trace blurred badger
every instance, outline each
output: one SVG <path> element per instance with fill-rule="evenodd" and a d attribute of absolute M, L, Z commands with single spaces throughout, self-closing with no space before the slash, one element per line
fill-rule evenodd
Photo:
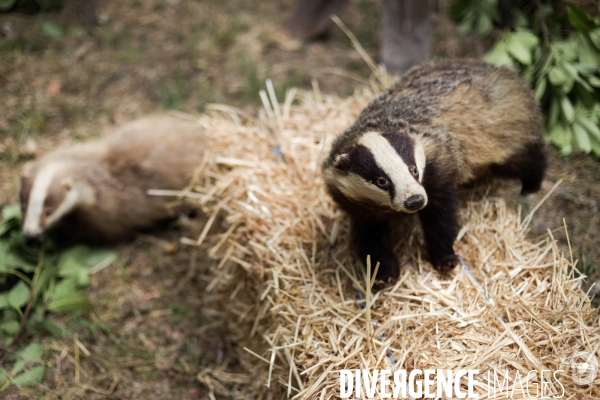
<path fill-rule="evenodd" d="M 24 168 L 21 180 L 20 200 L 24 222 L 23 233 L 28 238 L 39 237 L 60 222 L 68 236 L 95 241 L 114 241 L 131 235 L 135 229 L 148 227 L 173 215 L 166 205 L 172 198 L 148 195 L 148 189 L 182 189 L 188 184 L 199 161 L 203 148 L 201 127 L 196 123 L 166 115 L 157 115 L 143 118 L 123 125 L 109 136 L 102 139 L 58 149 L 28 164 Z"/>

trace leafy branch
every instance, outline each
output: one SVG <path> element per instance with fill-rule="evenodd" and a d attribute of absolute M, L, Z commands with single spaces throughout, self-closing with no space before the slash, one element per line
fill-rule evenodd
<path fill-rule="evenodd" d="M 0 229 L 0 392 L 12 384 L 22 386 L 34 386 L 40 383 L 43 378 L 45 368 L 42 362 L 43 351 L 41 343 L 35 339 L 40 334 L 49 334 L 55 337 L 61 336 L 62 330 L 48 317 L 49 312 L 89 310 L 93 307 L 82 288 L 88 285 L 90 271 L 93 267 L 104 266 L 115 260 L 116 256 L 112 251 L 96 250 L 80 245 L 63 250 L 56 249 L 49 241 L 37 247 L 26 243 L 21 232 L 20 210 L 18 204 L 3 208 Z M 8 364 L 13 364 L 10 372 L 6 369 Z M 21 347 L 29 341 L 28 345 Z"/>
<path fill-rule="evenodd" d="M 573 5 L 568 5 L 563 13 L 549 4 L 544 4 L 539 0 L 534 0 L 535 7 L 531 7 L 532 1 L 513 1 L 516 7 L 513 29 L 500 32 L 494 45 L 484 57 L 486 61 L 499 65 L 506 65 L 518 70 L 526 81 L 531 85 L 545 115 L 545 137 L 548 142 L 558 147 L 564 156 L 575 150 L 600 156 L 600 17 L 592 17 Z M 487 26 L 487 20 L 497 21 L 497 0 L 486 0 L 482 2 L 467 0 L 459 0 L 454 3 L 451 12 L 452 17 L 459 21 L 459 32 L 463 26 Z M 493 34 L 493 29 L 475 29 L 479 35 L 485 37 Z"/>

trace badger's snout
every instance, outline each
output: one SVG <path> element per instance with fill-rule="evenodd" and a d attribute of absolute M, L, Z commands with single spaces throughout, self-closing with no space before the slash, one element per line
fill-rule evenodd
<path fill-rule="evenodd" d="M 408 198 L 404 203 L 404 207 L 408 210 L 412 211 L 416 211 L 420 209 L 424 206 L 425 202 L 425 200 L 423 196 L 419 194 L 418 195 L 414 195 Z"/>
<path fill-rule="evenodd" d="M 24 230 L 23 233 L 23 235 L 27 242 L 29 242 L 40 241 L 42 236 L 41 233 L 42 232 Z"/>

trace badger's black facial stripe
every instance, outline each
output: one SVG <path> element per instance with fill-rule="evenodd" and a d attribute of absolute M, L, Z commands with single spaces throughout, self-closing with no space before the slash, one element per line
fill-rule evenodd
<path fill-rule="evenodd" d="M 357 145 L 350 155 L 350 160 L 347 171 L 363 177 L 367 181 L 375 185 L 377 185 L 378 178 L 384 178 L 387 182 L 391 182 L 390 178 L 377 164 L 371 152 L 365 147 L 361 145 Z M 394 185 L 389 184 L 387 188 L 381 190 L 385 190 L 390 194 L 390 199 L 394 199 L 395 192 Z"/>
<path fill-rule="evenodd" d="M 385 133 L 381 135 L 392 145 L 392 146 L 403 160 L 406 165 L 410 167 L 416 165 L 414 154 L 414 144 L 412 138 L 408 134 L 404 133 Z"/>
<path fill-rule="evenodd" d="M 53 192 L 49 192 L 46 197 L 44 202 L 44 206 L 45 208 L 54 209 L 58 207 L 61 200 L 57 195 L 57 194 Z"/>

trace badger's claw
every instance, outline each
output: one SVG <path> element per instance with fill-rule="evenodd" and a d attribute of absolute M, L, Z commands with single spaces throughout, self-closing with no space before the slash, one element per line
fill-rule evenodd
<path fill-rule="evenodd" d="M 438 258 L 432 259 L 431 262 L 434 268 L 439 272 L 443 274 L 450 272 L 457 264 L 459 260 L 458 256 L 455 254 L 447 254 L 449 255 L 442 256 Z"/>

